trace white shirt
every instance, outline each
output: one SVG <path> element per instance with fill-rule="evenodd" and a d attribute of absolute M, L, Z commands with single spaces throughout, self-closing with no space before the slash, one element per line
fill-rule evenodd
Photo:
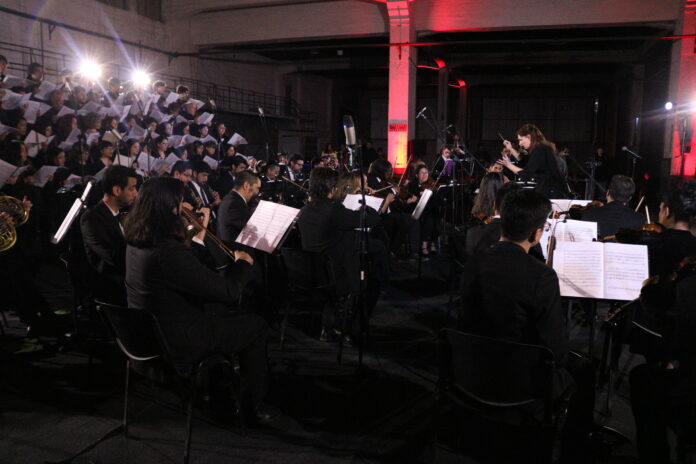
<path fill-rule="evenodd" d="M 108 203 L 104 202 L 104 203 L 112 214 L 113 216 L 117 218 L 117 221 L 122 234 L 125 236 L 125 232 L 120 220 L 118 220 L 118 215 L 119 217 L 120 211 L 118 210 L 114 211 Z"/>

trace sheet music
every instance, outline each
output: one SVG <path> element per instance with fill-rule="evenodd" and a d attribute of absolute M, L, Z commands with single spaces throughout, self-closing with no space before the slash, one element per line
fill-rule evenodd
<path fill-rule="evenodd" d="M 553 267 L 558 276 L 561 296 L 567 297 L 604 298 L 604 263 L 603 244 L 599 242 L 558 242 L 553 256 Z"/>
<path fill-rule="evenodd" d="M 646 245 L 638 245 L 614 243 L 604 243 L 604 262 L 605 288 L 604 299 L 631 301 L 639 296 L 644 281 L 649 278 L 648 253 Z"/>
<path fill-rule="evenodd" d="M 208 155 L 206 155 L 203 159 L 203 161 L 209 165 L 212 170 L 216 170 L 218 166 L 218 161 Z"/>
<path fill-rule="evenodd" d="M 199 124 L 202 124 L 207 125 L 211 123 L 215 115 L 207 112 L 203 112 L 199 117 Z"/>
<path fill-rule="evenodd" d="M 552 211 L 557 212 L 564 212 L 569 210 L 572 205 L 585 206 L 591 202 L 591 200 L 580 200 L 558 199 L 551 199 L 550 201 L 552 204 Z"/>
<path fill-rule="evenodd" d="M 47 142 L 47 137 L 44 136 L 33 130 L 27 135 L 24 141 L 27 148 L 27 157 L 33 158 L 37 155 L 41 144 Z"/>
<path fill-rule="evenodd" d="M 416 206 L 412 214 L 412 218 L 418 220 L 421 216 L 429 200 L 432 195 L 433 191 L 429 189 L 427 189 L 422 192 L 419 200 L 416 205 Z"/>
<path fill-rule="evenodd" d="M 347 194 L 342 204 L 348 209 L 355 211 L 359 210 L 362 204 L 362 195 L 358 194 Z M 368 207 L 370 207 L 379 212 L 380 209 L 384 200 L 384 199 L 375 196 L 365 195 L 365 201 Z"/>
<path fill-rule="evenodd" d="M 35 175 L 35 179 L 33 185 L 38 187 L 43 188 L 49 180 L 52 175 L 61 167 L 57 166 L 52 166 L 44 165 L 37 171 Z"/>
<path fill-rule="evenodd" d="M 137 158 L 137 162 L 140 169 L 145 171 L 150 169 L 154 169 L 154 166 L 157 160 L 157 159 L 151 156 L 144 152 L 141 152 Z"/>
<path fill-rule="evenodd" d="M 238 146 L 236 145 L 248 144 L 247 140 L 244 137 L 237 133 L 234 133 L 232 137 L 228 140 L 227 144 Z"/>
<path fill-rule="evenodd" d="M 39 114 L 41 103 L 36 101 L 27 101 L 24 116 L 29 124 L 35 124 Z"/>
<path fill-rule="evenodd" d="M 253 214 L 237 238 L 235 242 L 269 253 L 273 253 L 279 245 L 301 210 L 267 201 L 261 200 Z"/>
<path fill-rule="evenodd" d="M 123 155 L 117 155 L 115 156 L 113 164 L 115 165 L 119 165 L 127 167 L 131 167 L 133 161 L 130 157 Z"/>

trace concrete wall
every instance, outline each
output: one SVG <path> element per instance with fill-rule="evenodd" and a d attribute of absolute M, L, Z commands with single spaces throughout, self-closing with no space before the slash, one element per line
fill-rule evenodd
<path fill-rule="evenodd" d="M 129 68 L 136 65 L 146 68 L 155 75 L 160 72 L 263 92 L 274 94 L 278 91 L 275 66 L 217 62 L 179 56 L 170 62 L 168 57 L 164 54 L 142 49 L 136 46 L 124 44 L 120 48 L 114 41 L 58 27 L 49 35 L 48 25 L 0 11 L 0 41 L 12 44 L 41 48 L 43 31 L 43 49 L 76 56 L 83 55 L 89 56 L 98 62 L 116 64 Z M 172 52 L 192 52 L 196 50 L 191 41 L 191 19 L 186 17 L 177 17 L 165 22 L 155 21 L 139 15 L 135 10 L 135 1 L 131 0 L 129 11 L 113 7 L 91 0 L 2 0 L 3 7 L 38 16 L 90 31 L 111 36 L 118 36 L 125 40 Z M 11 63 L 22 62 L 21 56 L 8 50 L 8 45 L 0 44 L 0 53 L 6 54 Z M 63 67 L 62 63 L 49 58 L 44 64 L 51 72 Z M 164 5 L 165 21 L 171 6 L 165 0 Z M 72 69 L 76 63 L 67 63 Z M 171 87 L 177 82 L 168 82 Z"/>

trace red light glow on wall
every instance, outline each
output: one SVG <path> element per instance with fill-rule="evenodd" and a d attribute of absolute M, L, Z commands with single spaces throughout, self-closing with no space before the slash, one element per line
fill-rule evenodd
<path fill-rule="evenodd" d="M 433 60 L 436 64 L 438 69 L 442 69 L 446 67 L 446 65 L 445 61 L 439 58 L 434 58 Z"/>
<path fill-rule="evenodd" d="M 694 143 L 694 137 L 685 140 L 683 158 L 682 157 L 682 149 L 681 145 L 682 139 L 682 135 L 681 130 L 683 127 L 678 117 L 674 124 L 675 129 L 672 132 L 672 154 L 671 175 L 676 176 L 681 176 L 687 178 L 693 178 L 696 174 L 696 143 Z M 693 134 L 696 127 L 696 117 L 691 117 L 687 123 L 691 125 L 690 133 Z"/>

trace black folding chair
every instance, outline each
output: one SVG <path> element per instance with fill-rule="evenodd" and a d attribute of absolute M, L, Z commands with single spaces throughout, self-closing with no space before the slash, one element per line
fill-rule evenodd
<path fill-rule="evenodd" d="M 285 312 L 281 326 L 280 347 L 284 349 L 285 335 L 289 313 L 290 304 L 296 307 L 306 304 L 318 308 L 320 315 L 322 309 L 328 304 L 338 309 L 341 319 L 342 331 L 345 332 L 345 310 L 340 310 L 340 299 L 337 294 L 335 275 L 332 260 L 327 253 L 311 252 L 296 248 L 280 248 L 280 260 L 287 276 L 288 288 L 289 292 Z M 341 362 L 343 346 L 343 339 L 341 335 L 339 342 L 338 362 Z"/>
<path fill-rule="evenodd" d="M 155 316 L 147 311 L 117 306 L 97 301 L 97 309 L 111 332 L 119 349 L 126 355 L 125 390 L 123 420 L 122 427 L 125 435 L 128 436 L 128 407 L 131 361 L 148 363 L 153 367 L 164 370 L 178 385 L 189 391 L 184 454 L 183 462 L 188 464 L 190 453 L 193 412 L 198 387 L 201 368 L 210 361 L 218 361 L 222 355 L 231 365 L 233 361 L 228 355 L 221 353 L 214 353 L 208 354 L 193 362 L 182 362 L 172 358 L 170 346 Z M 246 431 L 243 414 L 240 414 L 242 428 Z M 242 398 L 240 381 L 238 398 Z"/>
<path fill-rule="evenodd" d="M 449 402 L 464 410 L 465 414 L 456 416 L 472 421 L 472 430 L 481 435 L 481 443 L 485 449 L 488 441 L 492 447 L 483 454 L 481 449 L 472 451 L 483 456 L 491 452 L 509 451 L 506 446 L 499 446 L 506 441 L 497 433 L 501 431 L 529 432 L 530 428 L 541 431 L 546 440 L 540 459 L 534 462 L 555 462 L 558 456 L 560 433 L 573 389 L 569 388 L 554 402 L 553 381 L 556 366 L 553 353 L 546 347 L 512 342 L 470 334 L 450 329 L 442 329 L 438 336 L 438 359 L 439 373 L 437 413 Z M 486 430 L 496 430 L 491 434 L 486 435 Z M 461 430 L 456 430 L 459 437 Z"/>

